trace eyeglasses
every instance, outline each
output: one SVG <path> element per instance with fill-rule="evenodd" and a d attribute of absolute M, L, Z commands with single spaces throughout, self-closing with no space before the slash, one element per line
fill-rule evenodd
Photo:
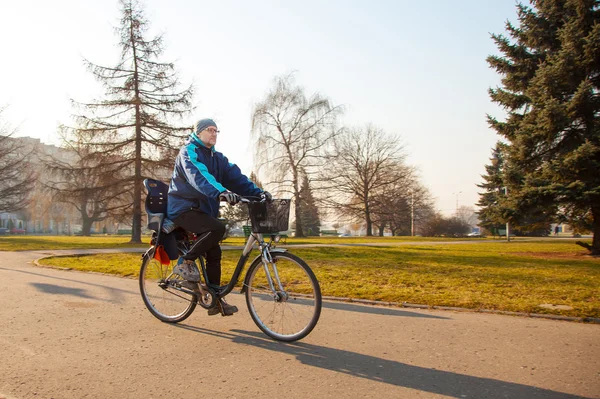
<path fill-rule="evenodd" d="M 216 134 L 216 135 L 220 133 L 220 131 L 214 128 L 209 128 L 205 129 L 205 130 L 212 134 Z"/>

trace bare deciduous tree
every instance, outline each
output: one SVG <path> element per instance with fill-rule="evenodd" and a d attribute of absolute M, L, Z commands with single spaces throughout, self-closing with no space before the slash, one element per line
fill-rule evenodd
<path fill-rule="evenodd" d="M 182 143 L 188 127 L 173 125 L 172 119 L 187 115 L 191 109 L 192 87 L 177 92 L 179 84 L 172 63 L 164 63 L 157 60 L 163 51 L 162 35 L 146 40 L 148 22 L 143 14 L 141 5 L 136 0 L 120 0 L 122 17 L 117 32 L 120 39 L 121 59 L 115 67 L 104 67 L 86 61 L 88 68 L 105 87 L 107 99 L 86 103 L 74 103 L 85 111 L 76 117 L 77 127 L 70 132 L 91 146 L 97 155 L 106 155 L 107 161 L 98 163 L 99 167 L 108 161 L 122 170 L 119 179 L 113 182 L 114 186 L 132 194 L 132 242 L 141 243 L 141 200 L 143 179 L 147 177 L 160 177 L 158 171 L 161 167 L 171 169 L 175 150 Z"/>
<path fill-rule="evenodd" d="M 449 237 L 462 237 L 470 231 L 470 227 L 467 223 L 455 216 L 449 217 L 445 217 L 439 213 L 434 213 L 426 222 L 422 228 L 422 235 L 430 237 L 438 236 Z"/>
<path fill-rule="evenodd" d="M 3 120 L 2 115 L 5 108 L 0 108 L 0 212 L 14 212 L 22 209 L 27 206 L 30 192 L 34 189 L 36 177 L 35 171 L 30 166 L 28 161 L 29 155 L 29 150 L 25 148 L 19 140 L 11 136 L 16 132 L 7 125 Z"/>
<path fill-rule="evenodd" d="M 106 156 L 95 153 L 84 143 L 70 142 L 68 150 L 63 152 L 63 159 L 57 159 L 48 157 L 43 161 L 49 175 L 44 185 L 53 196 L 53 200 L 62 203 L 69 204 L 75 207 L 81 216 L 82 224 L 82 235 L 87 236 L 91 235 L 91 228 L 94 222 L 102 221 L 113 213 L 123 212 L 123 210 L 132 208 L 131 201 L 125 201 L 126 193 L 113 183 L 122 180 L 120 162 L 111 163 Z M 69 159 L 64 159 L 64 154 L 70 154 Z"/>
<path fill-rule="evenodd" d="M 470 206 L 462 205 L 457 209 L 456 213 L 456 217 L 462 221 L 466 224 L 470 226 L 474 226 L 478 223 L 478 219 L 474 207 Z"/>
<path fill-rule="evenodd" d="M 301 209 L 301 179 L 303 171 L 310 175 L 323 166 L 325 161 L 324 152 L 338 133 L 336 126 L 337 119 L 342 110 L 340 106 L 333 106 L 328 99 L 318 94 L 307 97 L 303 89 L 296 84 L 292 75 L 276 78 L 273 87 L 262 101 L 255 105 L 252 120 L 252 131 L 257 142 L 256 155 L 258 170 L 263 171 L 271 183 L 277 184 L 282 191 L 292 192 L 295 202 L 295 225 L 296 236 L 303 236 Z"/>
<path fill-rule="evenodd" d="M 392 235 L 413 235 L 417 233 L 424 219 L 433 213 L 433 200 L 428 190 L 419 183 L 412 168 L 404 167 L 400 167 L 398 172 L 402 174 L 397 181 L 384 188 L 381 194 L 375 195 L 373 211 L 373 219 L 374 223 L 379 229 L 379 235 L 382 236 L 386 227 L 391 231 Z"/>
<path fill-rule="evenodd" d="M 322 187 L 327 194 L 324 200 L 328 207 L 335 209 L 338 214 L 362 221 L 366 224 L 367 235 L 372 237 L 372 230 L 377 211 L 383 209 L 380 205 L 384 198 L 385 190 L 400 184 L 412 174 L 411 168 L 405 165 L 400 139 L 396 136 L 388 135 L 381 130 L 372 125 L 367 125 L 363 128 L 357 128 L 345 131 L 343 135 L 338 136 L 335 141 L 335 153 L 321 172 Z"/>

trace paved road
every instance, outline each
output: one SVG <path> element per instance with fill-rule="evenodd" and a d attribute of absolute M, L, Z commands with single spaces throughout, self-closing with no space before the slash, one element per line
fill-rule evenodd
<path fill-rule="evenodd" d="M 209 317 L 200 309 L 181 325 L 167 325 L 153 318 L 141 302 L 136 280 L 103 275 L 33 267 L 30 261 L 52 251 L 14 253 L 0 251 L 0 398 L 197 398 L 205 396 L 235 398 L 279 397 L 364 398 L 525 398 L 529 399 L 600 398 L 600 326 L 560 321 L 458 312 L 407 310 L 332 302 L 326 303 L 319 325 L 307 338 L 297 344 L 284 344 L 272 341 L 262 334 L 249 318 L 241 294 L 232 294 L 229 299 L 241 309 L 234 317 Z"/>

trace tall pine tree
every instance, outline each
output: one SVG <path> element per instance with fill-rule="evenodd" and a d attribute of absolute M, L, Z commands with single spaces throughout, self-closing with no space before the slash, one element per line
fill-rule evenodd
<path fill-rule="evenodd" d="M 509 114 L 505 122 L 489 118 L 491 126 L 509 141 L 504 176 L 512 200 L 515 214 L 524 214 L 534 209 L 545 209 L 546 216 L 551 215 L 553 205 L 576 226 L 584 226 L 587 221 L 594 234 L 592 245 L 584 244 L 594 254 L 600 254 L 600 150 L 600 2 L 596 0 L 531 0 L 532 7 L 518 5 L 519 27 L 506 24 L 510 38 L 500 35 L 492 35 L 504 56 L 490 56 L 487 61 L 502 75 L 502 87 L 490 90 L 491 99 L 504 107 Z"/>
<path fill-rule="evenodd" d="M 477 186 L 486 191 L 480 193 L 479 210 L 479 225 L 491 231 L 504 230 L 506 223 L 510 222 L 510 232 L 519 235 L 544 236 L 550 233 L 551 222 L 556 219 L 557 208 L 555 204 L 542 204 L 534 202 L 526 206 L 522 203 L 519 203 L 520 197 L 518 193 L 513 194 L 508 189 L 505 176 L 506 160 L 508 148 L 506 144 L 498 142 L 492 153 L 491 164 L 486 166 L 487 175 L 482 176 L 485 182 Z M 517 171 L 512 170 L 512 176 L 513 180 L 517 177 Z M 522 175 L 517 178 L 522 180 Z"/>
<path fill-rule="evenodd" d="M 503 210 L 502 204 L 507 197 L 504 192 L 504 177 L 502 172 L 504 164 L 504 154 L 506 150 L 506 145 L 500 142 L 498 142 L 493 150 L 490 165 L 486 165 L 486 175 L 483 175 L 484 183 L 477 185 L 485 191 L 480 194 L 480 199 L 477 205 L 481 208 L 478 213 L 480 226 L 492 231 L 501 228 L 506 222 L 509 216 Z"/>
<path fill-rule="evenodd" d="M 119 170 L 122 177 L 113 183 L 124 192 L 130 192 L 132 197 L 132 242 L 141 242 L 142 184 L 146 177 L 164 178 L 164 172 L 171 169 L 176 150 L 183 140 L 189 127 L 175 126 L 173 121 L 190 113 L 192 88 L 176 91 L 179 85 L 173 64 L 161 62 L 159 58 L 163 51 L 162 36 L 147 39 L 148 21 L 144 16 L 141 4 L 134 0 L 120 0 L 121 18 L 117 31 L 121 53 L 120 61 L 114 67 L 106 67 L 87 62 L 88 68 L 105 87 L 106 98 L 91 103 L 77 104 L 85 111 L 76 117 L 77 127 L 71 130 L 75 140 L 85 142 L 94 153 L 106 156 L 106 163 Z M 106 166 L 101 161 L 102 173 L 106 173 Z"/>
<path fill-rule="evenodd" d="M 300 191 L 300 206 L 302 222 L 303 236 L 320 236 L 320 225 L 321 225 L 318 207 L 317 208 L 316 202 L 311 189 L 309 179 L 306 173 L 303 173 L 302 183 Z"/>

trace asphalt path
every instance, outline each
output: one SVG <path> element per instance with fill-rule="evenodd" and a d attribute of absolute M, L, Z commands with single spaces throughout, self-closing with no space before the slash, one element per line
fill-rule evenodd
<path fill-rule="evenodd" d="M 318 326 L 310 335 L 298 343 L 286 344 L 269 340 L 252 322 L 241 295 L 233 293 L 227 298 L 241 309 L 232 317 L 209 316 L 200 308 L 186 321 L 177 325 L 161 323 L 146 310 L 139 293 L 137 280 L 106 275 L 36 267 L 31 263 L 34 259 L 67 251 L 29 251 L 0 253 L 0 398 L 199 398 L 204 396 L 234 398 L 278 397 L 303 398 L 525 398 L 529 399 L 600 398 L 600 325 L 479 313 L 402 309 L 326 301 Z"/>

